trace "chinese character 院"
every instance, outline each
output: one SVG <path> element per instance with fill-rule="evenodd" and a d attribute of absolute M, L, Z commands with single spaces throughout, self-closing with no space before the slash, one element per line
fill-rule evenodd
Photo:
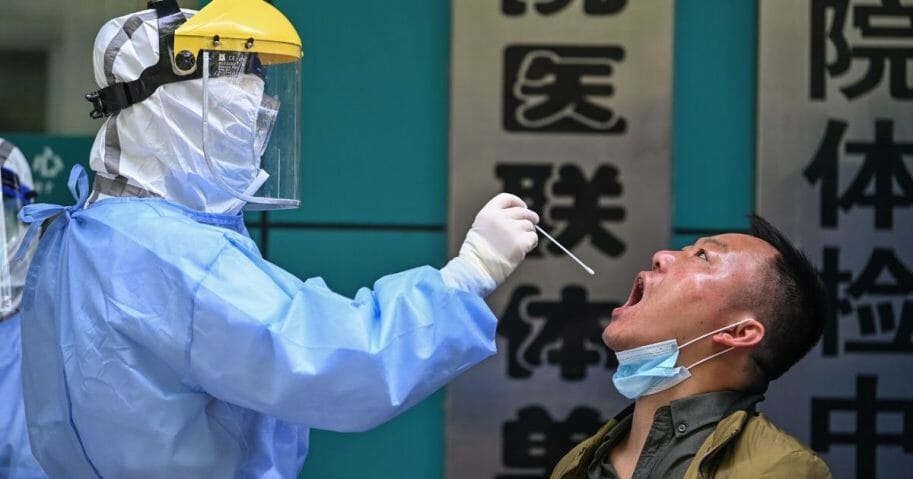
<path fill-rule="evenodd" d="M 874 222 L 876 230 L 893 228 L 895 209 L 909 209 L 913 202 L 913 181 L 904 159 L 913 154 L 913 143 L 895 141 L 893 134 L 893 121 L 881 119 L 875 122 L 875 140 L 871 142 L 859 141 L 847 141 L 844 149 L 840 147 L 848 124 L 844 121 L 830 119 L 828 123 L 824 136 L 812 161 L 802 172 L 808 183 L 819 186 L 820 198 L 820 226 L 833 229 L 838 223 L 838 207 L 846 212 L 854 207 L 865 207 L 874 209 Z M 848 155 L 859 155 L 864 158 L 855 176 L 843 193 L 839 193 L 839 167 L 842 150 Z"/>
<path fill-rule="evenodd" d="M 615 356 L 602 344 L 601 333 L 611 316 L 611 311 L 620 304 L 616 302 L 588 301 L 586 290 L 575 285 L 563 288 L 560 301 L 545 301 L 538 297 L 541 291 L 532 285 L 521 285 L 514 290 L 509 303 L 498 325 L 498 335 L 508 341 L 508 376 L 512 378 L 527 378 L 531 376 L 534 368 L 542 367 L 543 361 L 559 367 L 561 376 L 564 380 L 580 380 L 585 378 L 588 367 L 603 367 L 607 369 L 617 366 Z"/>
<path fill-rule="evenodd" d="M 503 14 L 510 16 L 515 16 L 524 15 L 527 11 L 527 7 L 529 3 L 534 3 L 534 8 L 539 14 L 546 15 L 551 15 L 564 10 L 573 0 L 501 0 L 501 10 Z M 586 14 L 595 16 L 600 15 L 612 15 L 621 11 L 625 6 L 627 0 L 583 0 L 583 9 Z"/>
<path fill-rule="evenodd" d="M 559 169 L 557 177 L 553 180 L 553 166 L 548 164 L 497 164 L 494 172 L 502 182 L 502 190 L 520 196 L 530 209 L 541 213 L 541 226 L 547 230 L 552 230 L 551 220 L 561 229 L 553 234 L 559 242 L 572 249 L 587 239 L 595 248 L 612 257 L 620 256 L 626 249 L 625 243 L 603 225 L 620 222 L 625 219 L 625 209 L 618 204 L 610 204 L 610 200 L 621 198 L 622 184 L 619 179 L 619 171 L 615 166 L 606 164 L 599 165 L 591 178 L 587 179 L 583 171 L 576 165 L 566 164 Z M 551 243 L 546 247 L 552 254 L 561 254 L 560 248 Z M 531 254 L 532 257 L 541 257 L 542 242 Z M 547 193 L 551 181 L 552 198 Z"/>
<path fill-rule="evenodd" d="M 859 334 L 866 340 L 846 341 L 845 346 L 847 353 L 913 353 L 913 302 L 910 298 L 913 293 L 913 273 L 895 254 L 893 250 L 885 248 L 875 248 L 863 268 L 854 279 L 852 271 L 841 269 L 839 262 L 839 248 L 831 246 L 824 248 L 822 265 L 820 273 L 828 295 L 829 311 L 822 342 L 824 356 L 836 356 L 839 351 L 841 317 L 857 317 Z M 872 336 L 879 337 L 894 335 L 889 340 L 872 340 Z M 884 299 L 875 300 L 869 296 L 877 296 Z"/>
<path fill-rule="evenodd" d="M 877 377 L 862 375 L 856 377 L 856 398 L 812 398 L 812 420 L 811 445 L 814 450 L 827 453 L 831 445 L 854 445 L 856 450 L 856 478 L 872 478 L 879 477 L 876 473 L 876 453 L 879 446 L 901 446 L 905 454 L 913 453 L 913 400 L 896 398 L 888 399 L 877 397 Z M 855 431 L 842 431 L 836 432 L 831 430 L 831 416 L 832 412 L 847 412 L 855 414 Z M 898 434 L 878 431 L 878 415 L 891 413 L 902 415 L 901 430 Z"/>
<path fill-rule="evenodd" d="M 855 5 L 852 9 L 852 26 L 861 38 L 859 44 L 851 45 L 846 36 L 846 30 L 850 0 L 811 0 L 810 59 L 810 95 L 812 99 L 825 99 L 827 78 L 840 78 L 848 73 L 854 63 L 864 65 L 864 73 L 856 80 L 843 82 L 840 91 L 850 101 L 877 88 L 887 70 L 890 96 L 894 99 L 905 100 L 913 98 L 913 89 L 908 83 L 907 72 L 913 58 L 913 6 L 900 5 L 899 0 L 882 0 L 880 4 Z M 834 54 L 829 54 L 828 44 L 832 47 Z"/>
<path fill-rule="evenodd" d="M 506 48 L 504 58 L 504 94 L 503 122 L 506 130 L 520 132 L 553 132 L 623 134 L 627 129 L 627 122 L 608 107 L 607 102 L 614 94 L 614 87 L 610 81 L 613 71 L 613 66 L 624 59 L 624 49 L 616 46 L 555 46 L 515 45 Z"/>
<path fill-rule="evenodd" d="M 597 410 L 585 407 L 578 407 L 572 410 L 564 422 L 554 421 L 546 410 L 540 406 L 528 406 L 518 411 L 516 420 L 503 423 L 502 462 L 507 469 L 523 470 L 519 473 L 499 474 L 495 479 L 547 479 L 550 472 L 564 454 L 597 430 L 604 421 Z"/>

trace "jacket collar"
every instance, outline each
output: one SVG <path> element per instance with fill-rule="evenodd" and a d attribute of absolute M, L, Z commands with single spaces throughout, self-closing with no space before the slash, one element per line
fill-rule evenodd
<path fill-rule="evenodd" d="M 728 444 L 738 436 L 750 418 L 756 415 L 756 405 L 765 398 L 760 394 L 748 394 L 734 402 L 728 409 L 712 433 L 704 442 L 695 454 L 694 459 L 687 469 L 685 477 L 709 477 L 709 470 L 712 458 L 718 454 Z"/>
<path fill-rule="evenodd" d="M 764 399 L 763 395 L 757 394 L 747 394 L 737 400 L 727 409 L 717 427 L 701 446 L 695 455 L 695 459 L 689 467 L 685 477 L 695 477 L 699 467 L 703 470 L 705 461 L 709 455 L 713 455 L 731 440 L 736 437 L 750 418 L 755 415 L 757 403 Z M 590 463 L 596 450 L 610 431 L 623 419 L 633 414 L 635 404 L 633 402 L 604 425 L 592 436 L 581 443 L 572 450 L 565 459 L 560 461 L 552 475 L 552 479 L 587 479 L 585 465 Z"/>

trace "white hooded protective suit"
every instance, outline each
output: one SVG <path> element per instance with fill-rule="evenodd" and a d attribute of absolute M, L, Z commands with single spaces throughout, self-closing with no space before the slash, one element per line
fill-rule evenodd
<path fill-rule="evenodd" d="M 0 478 L 9 479 L 37 479 L 46 477 L 32 454 L 30 449 L 24 409 L 21 370 L 20 316 L 18 311 L 30 257 L 27 253 L 20 261 L 11 261 L 9 265 L 12 295 L 12 303 L 9 309 L 1 312 L 0 323 Z M 10 142 L 0 139 L 0 165 L 18 178 L 19 191 L 11 192 L 5 191 L 4 201 L 10 193 L 21 198 L 23 191 L 34 191 L 34 184 L 29 165 L 22 152 Z M 7 258 L 11 258 L 12 254 L 20 244 L 24 231 L 15 231 L 6 235 L 14 240 L 5 243 Z M 6 229 L 25 230 L 17 221 L 7 221 Z M 19 213 L 16 211 L 8 212 L 4 211 L 4 216 Z"/>
<path fill-rule="evenodd" d="M 200 142 L 200 79 L 162 85 L 149 98 L 106 119 L 92 149 L 91 166 L 98 176 L 90 198 L 86 177 L 78 167 L 70 177 L 76 206 L 31 205 L 20 217 L 34 224 L 50 223 L 40 241 L 23 300 L 24 381 L 28 423 L 35 454 L 49 476 L 65 478 L 235 478 L 296 477 L 307 454 L 309 427 L 350 432 L 372 428 L 411 406 L 493 352 L 496 320 L 480 296 L 495 285 L 458 257 L 441 270 L 423 267 L 384 277 L 351 299 L 332 292 L 319 278 L 302 281 L 262 258 L 246 231 L 237 200 L 215 182 L 203 158 Z M 152 10 L 115 19 L 103 26 L 95 43 L 95 72 L 99 86 L 136 79 L 144 69 L 158 60 L 157 18 Z M 251 139 L 248 121 L 263 89 L 252 80 L 249 100 L 223 119 L 227 142 Z M 255 177 L 257 165 L 221 165 L 240 186 Z"/>

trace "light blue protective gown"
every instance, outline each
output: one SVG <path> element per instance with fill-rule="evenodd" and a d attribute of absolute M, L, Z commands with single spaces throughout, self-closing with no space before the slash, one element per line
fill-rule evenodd
<path fill-rule="evenodd" d="M 42 479 L 46 477 L 30 451 L 22 395 L 21 368 L 20 317 L 18 313 L 0 322 L 0 479 Z"/>
<path fill-rule="evenodd" d="M 351 299 L 333 293 L 320 278 L 303 281 L 263 259 L 244 227 L 242 217 L 195 212 L 161 199 L 107 198 L 81 210 L 86 196 L 84 179 L 76 207 L 66 208 L 34 204 L 19 217 L 35 222 L 59 212 L 42 237 L 28 276 L 23 301 L 24 382 L 28 421 L 35 455 L 51 478 L 295 478 L 307 454 L 309 428 L 354 432 L 372 428 L 419 401 L 494 351 L 495 317 L 478 294 L 446 286 L 438 269 L 423 267 L 384 277 Z"/>

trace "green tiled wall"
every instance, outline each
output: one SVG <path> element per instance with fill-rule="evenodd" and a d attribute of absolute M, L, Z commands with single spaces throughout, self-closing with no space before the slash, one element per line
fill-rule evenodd
<path fill-rule="evenodd" d="M 301 36 L 304 52 L 302 63 L 302 123 L 302 208 L 273 216 L 278 221 L 382 223 L 444 225 L 447 196 L 446 185 L 448 126 L 450 2 L 422 0 L 327 2 L 285 0 L 274 3 L 293 21 Z"/>
<path fill-rule="evenodd" d="M 360 229 L 346 230 L 302 228 L 298 229 L 271 227 L 268 237 L 269 259 L 302 279 L 317 276 L 322 277 L 332 290 L 352 297 L 360 286 L 371 287 L 374 281 L 384 275 L 394 273 L 417 266 L 428 265 L 439 267 L 444 264 L 446 240 L 444 232 L 404 231 L 387 231 Z"/>
<path fill-rule="evenodd" d="M 756 1 L 700 0 L 678 0 L 675 18 L 673 173 L 673 220 L 676 231 L 707 231 L 741 229 L 748 227 L 745 215 L 753 210 L 757 12 Z"/>

